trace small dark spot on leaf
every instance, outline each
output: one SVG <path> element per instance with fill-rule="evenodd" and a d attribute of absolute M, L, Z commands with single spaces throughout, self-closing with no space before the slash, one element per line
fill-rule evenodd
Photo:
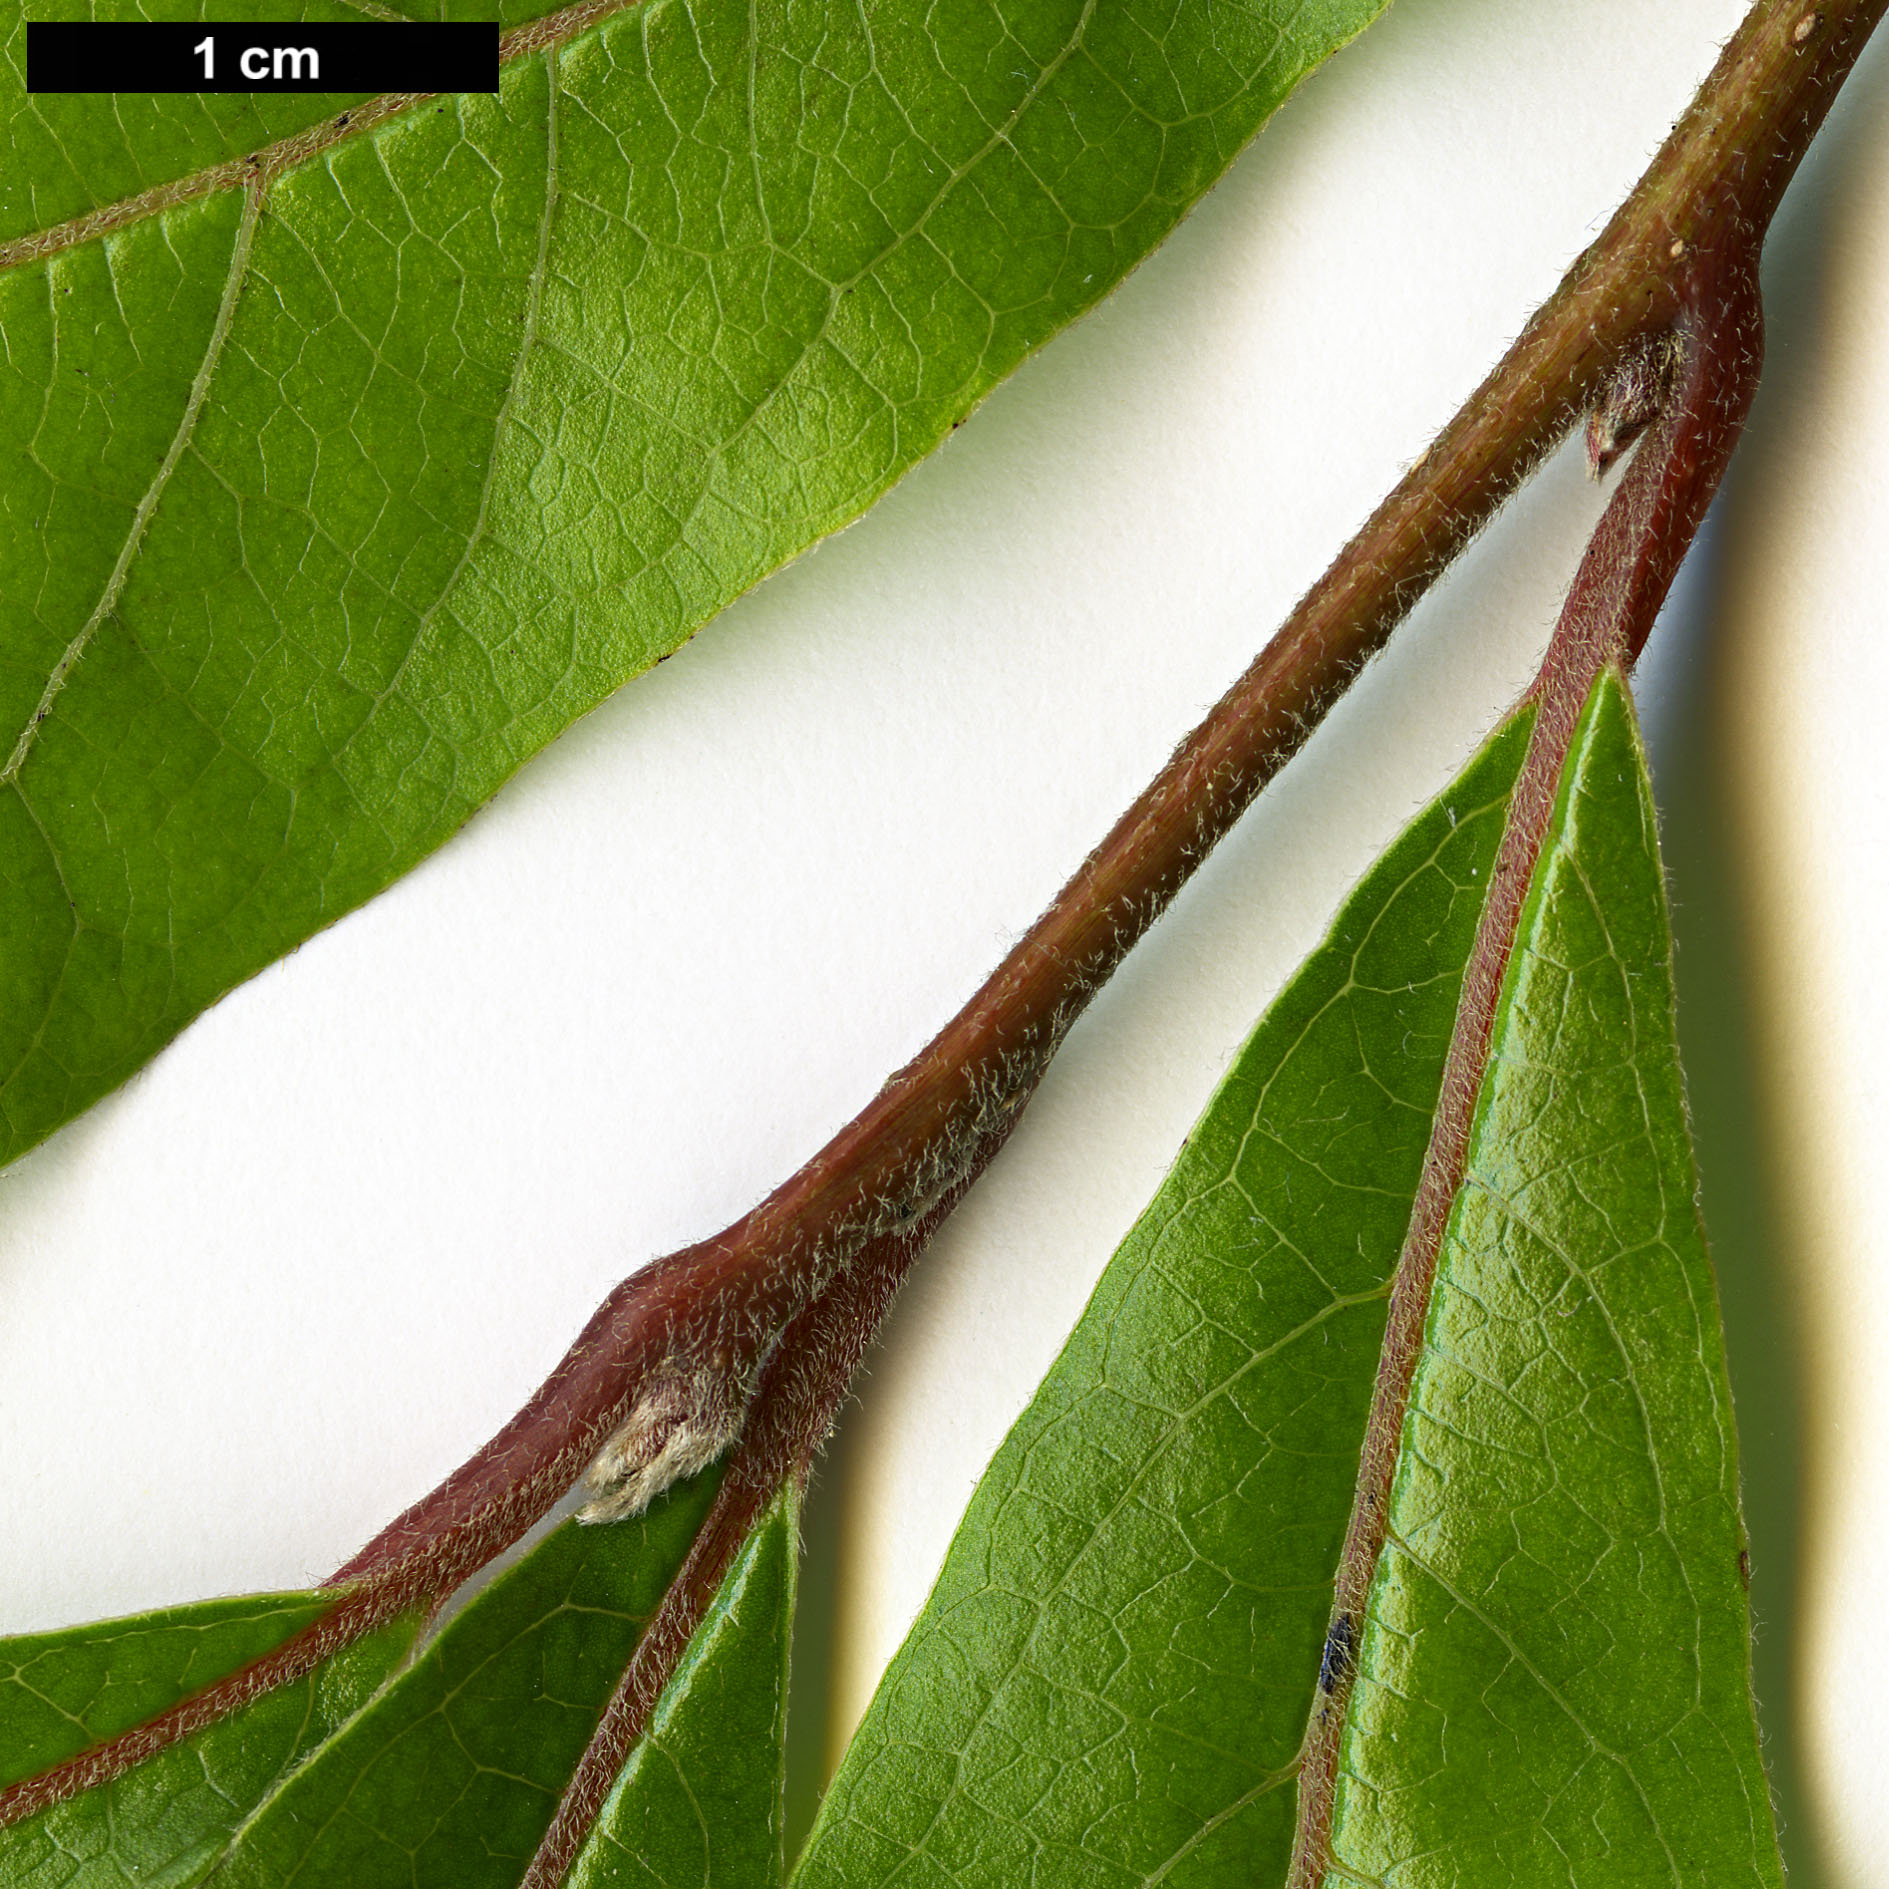
<path fill-rule="evenodd" d="M 1741 1582 L 1746 1591 L 1749 1591 L 1751 1579 L 1751 1558 L 1748 1550 L 1741 1550 L 1738 1557 L 1738 1568 Z"/>

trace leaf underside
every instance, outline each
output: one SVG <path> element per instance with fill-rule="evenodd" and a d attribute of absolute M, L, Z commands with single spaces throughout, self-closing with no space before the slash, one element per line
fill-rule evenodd
<path fill-rule="evenodd" d="M 34 1775 L 89 1747 L 141 1723 L 218 1678 L 258 1658 L 322 1615 L 333 1602 L 316 1592 L 222 1599 L 125 1620 L 0 1640 L 0 1786 Z"/>
<path fill-rule="evenodd" d="M 450 834 L 530 753 L 783 561 L 858 514 L 1039 344 L 1100 298 L 1172 228 L 1302 75 L 1379 12 L 1384 0 L 951 0 L 813 1 L 644 0 L 506 68 L 501 95 L 444 98 L 337 141 L 274 180 L 258 215 L 239 181 L 0 272 L 0 1161 L 11 1158 L 126 1077 L 216 996 L 387 884 Z M 0 47 L 0 243 L 186 175 L 312 122 L 312 100 L 28 100 L 20 0 L 6 0 Z"/>
<path fill-rule="evenodd" d="M 728 1575 L 566 1879 L 567 1889 L 768 1889 L 782 1880 L 787 1682 L 798 1543 L 798 1501 L 786 1491 L 757 1526 Z"/>
<path fill-rule="evenodd" d="M 1734 1427 L 1715 1286 L 1703 1234 L 1675 1032 L 1671 940 L 1650 783 L 1624 684 L 1603 675 L 1569 761 L 1549 847 L 1526 908 L 1459 1198 L 1446 1234 L 1390 1508 L 1390 1538 L 1374 1584 L 1342 1763 L 1333 1852 L 1350 1871 L 1391 1881 L 1434 1877 L 1439 1853 L 1468 1881 L 1782 1883 L 1770 1803 L 1756 1738 Z"/>
<path fill-rule="evenodd" d="M 127 1884 L 179 1889 L 204 1879 L 244 1818 L 347 1720 L 407 1656 L 423 1622 L 414 1613 L 347 1647 L 314 1672 L 264 1694 L 237 1712 L 158 1753 L 133 1771 L 0 1832 L 0 1884 L 6 1889 L 123 1889 Z M 0 1752 L 8 1778 L 30 1774 L 145 1719 L 262 1654 L 331 1606 L 333 1597 L 299 1594 L 211 1602 L 130 1620 L 0 1642 Z"/>
<path fill-rule="evenodd" d="M 566 1522 L 474 1599 L 414 1661 L 253 1816 L 208 1880 L 222 1889 L 258 1889 L 281 1884 L 401 1885 L 416 1889 L 510 1889 L 531 1858 L 649 1617 L 654 1613 L 706 1512 L 718 1479 L 713 1472 L 675 1489 L 640 1519 L 597 1529 Z"/>
<path fill-rule="evenodd" d="M 194 1889 L 194 1885 L 391 1884 L 467 1889 L 515 1884 L 642 1631 L 681 1562 L 715 1491 L 714 1472 L 678 1488 L 639 1520 L 592 1530 L 567 1522 L 476 1595 L 415 1655 L 420 1618 L 410 1616 L 347 1649 L 317 1669 L 118 1778 L 0 1832 L 0 1884 L 6 1889 Z M 97 1672 L 96 1641 L 131 1647 L 172 1699 L 215 1676 L 200 1657 L 180 1684 L 178 1652 L 194 1627 L 236 1646 L 225 1619 L 259 1612 L 254 1602 L 228 1602 L 0 1645 L 0 1676 L 12 1662 L 30 1684 L 51 1664 L 71 1692 Z M 274 1643 L 252 1626 L 235 1664 Z M 280 1619 L 305 1611 L 313 1596 L 283 1596 Z M 119 1655 L 111 1677 L 135 1675 L 136 1660 Z"/>
<path fill-rule="evenodd" d="M 1673 1027 L 1670 945 L 1649 785 L 1623 684 L 1607 675 L 1587 708 L 1511 964 L 1401 1438 L 1389 1529 L 1364 1620 L 1328 1648 L 1334 1572 L 1356 1481 L 1391 1272 L 1408 1219 L 1460 980 L 1526 726 L 1513 722 L 1381 861 L 1254 1035 L 978 1490 L 932 1595 L 855 1736 L 794 1879 L 797 1889 L 933 1884 L 1268 1885 L 1285 1881 L 1297 1812 L 1296 1753 L 1335 1661 L 1356 1656 L 1340 1751 L 1329 1882 L 1475 1886 L 1782 1883 L 1752 1706 L 1735 1450 L 1714 1288 L 1701 1230 Z"/>
<path fill-rule="evenodd" d="M 1782 1883 L 1753 1715 L 1731 1411 L 1674 1045 L 1670 947 L 1649 785 L 1624 684 L 1604 674 L 1582 718 L 1510 964 L 1398 1446 L 1387 1540 L 1362 1618 L 1329 1638 L 1334 1576 L 1354 1493 L 1391 1281 L 1425 1153 L 1461 984 L 1530 720 L 1518 714 L 1377 864 L 1255 1032 L 975 1495 L 928 1605 L 878 1688 L 791 1879 L 796 1888 L 1284 1884 L 1293 1852 L 1300 1746 L 1314 1713 L 1343 1710 L 1327 1882 L 1484 1886 Z M 713 1490 L 711 1474 L 636 1524 L 558 1531 L 487 1589 L 354 1717 L 331 1710 L 221 1824 L 198 1822 L 168 1856 L 125 1848 L 110 1792 L 140 1803 L 156 1829 L 210 1768 L 191 1745 L 0 1837 L 0 1884 L 219 1883 L 249 1889 L 499 1889 L 516 1882 Z M 568 1876 L 570 1887 L 780 1884 L 782 1759 L 797 1509 L 785 1493 L 741 1551 Z M 141 1632 L 159 1685 L 183 1686 L 192 1623 L 267 1640 L 309 1597 L 290 1596 L 68 1635 L 65 1693 L 83 1717 L 103 1695 L 95 1646 Z"/>

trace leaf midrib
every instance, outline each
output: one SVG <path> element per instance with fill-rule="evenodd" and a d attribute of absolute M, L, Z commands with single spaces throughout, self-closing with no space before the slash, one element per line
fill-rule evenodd
<path fill-rule="evenodd" d="M 39 261 L 218 191 L 252 184 L 263 195 L 279 176 L 337 144 L 372 130 L 443 95 L 433 92 L 379 94 L 335 116 L 246 155 L 225 160 L 57 224 L 0 243 L 0 270 Z M 500 68 L 565 43 L 607 17 L 643 4 L 643 0 L 576 0 L 574 4 L 510 30 L 500 37 Z"/>
<path fill-rule="evenodd" d="M 42 694 L 0 772 L 0 789 L 15 786 L 54 702 L 101 623 L 117 604 L 159 501 L 195 430 L 231 326 L 258 219 L 274 184 L 282 175 L 342 141 L 372 130 L 440 94 L 385 94 L 246 157 L 231 159 L 46 230 L 0 244 L 0 269 L 42 259 L 222 189 L 242 186 L 247 198 L 223 295 L 176 434 L 136 512 L 96 605 L 54 664 Z M 577 0 L 574 4 L 513 29 L 500 38 L 501 66 L 543 52 L 550 55 L 547 181 L 524 332 L 494 429 L 494 442 L 502 436 L 537 332 L 557 192 L 556 49 L 602 20 L 642 4 L 644 0 Z M 1010 139 L 1015 127 L 1085 44 L 1099 0 L 1085 0 L 1063 43 L 965 161 L 950 168 L 913 224 L 899 231 L 844 281 L 831 285 L 825 317 L 806 339 L 797 358 L 802 362 L 827 334 L 845 295 L 903 244 L 918 236 L 951 192 Z M 391 693 L 484 538 L 498 460 L 496 450 L 486 471 L 473 524 L 451 577 L 430 605 L 381 699 Z M 756 405 L 737 432 L 745 432 L 763 408 Z"/>
<path fill-rule="evenodd" d="M 1038 1604 L 1038 1617 L 1024 1643 L 1026 1648 L 1036 1642 L 1047 1602 L 1065 1593 L 1077 1563 L 1092 1550 L 1108 1525 L 1144 1486 L 1190 1418 L 1195 1417 L 1249 1374 L 1341 1313 L 1388 1296 L 1389 1283 L 1360 1292 L 1333 1296 L 1331 1301 L 1212 1384 L 1204 1387 L 1193 1402 L 1169 1414 L 1169 1422 L 1110 1507 L 1090 1529 L 1087 1541 L 1073 1553 L 1061 1577 Z M 1254 1782 L 1241 1802 L 1255 1800 L 1300 1773 L 1306 1749 L 1304 1740 L 1288 1761 Z M 908 1854 L 918 1856 L 945 1813 L 946 1805 L 942 1799 L 924 1828 L 907 1843 Z M 994 1691 L 987 1695 L 960 1748 L 967 1747 L 986 1722 L 996 1701 Z M 1162 1866 L 1164 1875 L 1186 1851 L 1183 1847 Z"/>
<path fill-rule="evenodd" d="M 1404 1241 L 1389 1283 L 1391 1308 L 1381 1347 L 1345 1538 L 1334 1575 L 1334 1620 L 1364 1621 L 1388 1536 L 1390 1494 L 1403 1453 L 1406 1416 L 1423 1345 L 1443 1242 L 1466 1179 L 1474 1123 L 1535 873 L 1548 841 L 1562 775 L 1576 739 L 1583 705 L 1608 651 L 1570 638 L 1565 613 L 1536 682 L 1524 699 L 1536 710 L 1521 768 L 1514 782 L 1463 979 L 1429 1136 Z M 1301 1750 L 1302 1784 L 1286 1889 L 1306 1889 L 1325 1880 L 1334 1865 L 1330 1839 L 1340 1752 L 1356 1671 L 1355 1657 L 1313 1704 Z M 1575 677 L 1574 687 L 1550 687 L 1565 675 Z"/>

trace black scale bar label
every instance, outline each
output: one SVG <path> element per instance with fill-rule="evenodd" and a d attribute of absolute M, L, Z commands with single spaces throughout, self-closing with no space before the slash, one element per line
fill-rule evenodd
<path fill-rule="evenodd" d="M 363 21 L 357 24 L 125 23 L 29 23 L 27 29 L 27 91 L 40 94 L 320 92 L 324 93 L 495 92 L 499 89 L 499 29 L 495 23 L 392 24 Z"/>

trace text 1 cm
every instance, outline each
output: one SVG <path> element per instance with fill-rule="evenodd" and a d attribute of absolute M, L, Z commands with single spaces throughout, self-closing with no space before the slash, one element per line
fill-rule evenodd
<path fill-rule="evenodd" d="M 319 52 L 313 47 L 286 47 L 268 48 L 252 46 L 243 50 L 236 61 L 242 78 L 254 82 L 267 80 L 314 81 L 320 78 Z M 206 36 L 191 49 L 203 62 L 203 77 L 207 82 L 215 79 L 215 46 L 212 36 Z"/>

